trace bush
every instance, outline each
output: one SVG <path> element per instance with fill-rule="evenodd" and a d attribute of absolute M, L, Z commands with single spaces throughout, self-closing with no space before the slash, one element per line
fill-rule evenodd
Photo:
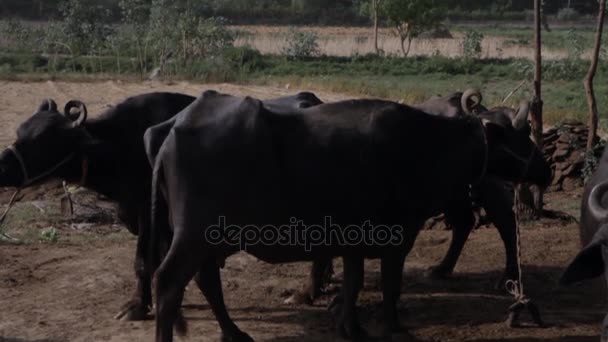
<path fill-rule="evenodd" d="M 576 20 L 580 18 L 580 15 L 575 9 L 571 8 L 561 8 L 557 13 L 557 19 L 561 21 L 571 21 Z"/>
<path fill-rule="evenodd" d="M 484 36 L 482 33 L 475 31 L 468 31 L 465 36 L 463 42 L 462 41 L 463 54 L 465 58 L 475 58 L 479 57 L 482 51 L 482 46 L 481 46 Z"/>
<path fill-rule="evenodd" d="M 93 6 L 90 1 L 76 0 L 67 0 L 61 7 L 61 11 L 63 19 L 62 26 L 63 33 L 66 40 L 64 43 L 70 46 L 71 50 L 76 54 L 87 54 L 101 51 L 105 46 L 106 39 L 114 33 L 114 29 L 110 22 L 111 20 L 111 15 L 110 11 L 102 6 Z"/>
<path fill-rule="evenodd" d="M 286 44 L 281 51 L 283 55 L 294 58 L 299 58 L 316 56 L 320 55 L 318 43 L 318 36 L 316 33 L 308 31 L 301 31 L 294 27 L 290 27 L 286 39 Z"/>
<path fill-rule="evenodd" d="M 231 47 L 226 49 L 223 54 L 223 58 L 235 68 L 240 69 L 244 71 L 258 71 L 264 68 L 266 64 L 262 55 L 258 50 L 253 49 L 249 47 Z"/>
<path fill-rule="evenodd" d="M 585 151 L 585 156 L 584 165 L 582 171 L 582 176 L 584 183 L 587 183 L 590 178 L 593 174 L 599 165 L 600 160 L 603 152 L 606 145 L 606 141 L 601 139 L 600 139 L 596 145 L 591 148 L 593 149 Z"/>

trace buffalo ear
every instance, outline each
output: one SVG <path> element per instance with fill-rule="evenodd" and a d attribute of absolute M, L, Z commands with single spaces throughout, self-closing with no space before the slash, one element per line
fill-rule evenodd
<path fill-rule="evenodd" d="M 591 242 L 580 251 L 561 276 L 559 282 L 563 285 L 567 285 L 587 279 L 598 277 L 605 272 L 605 264 L 603 259 L 602 250 L 606 243 L 605 237 L 608 232 L 608 225 L 603 225 L 596 233 Z"/>
<path fill-rule="evenodd" d="M 49 98 L 50 99 L 45 99 L 40 105 L 38 108 L 38 112 L 48 111 L 49 112 L 56 112 L 58 107 L 55 101 Z"/>
<path fill-rule="evenodd" d="M 483 124 L 486 136 L 488 142 L 504 141 L 506 136 L 505 128 L 502 126 L 494 123 L 486 119 L 482 119 L 482 124 Z"/>
<path fill-rule="evenodd" d="M 81 126 L 86 120 L 88 112 L 86 106 L 83 102 L 76 100 L 72 100 L 65 104 L 64 115 L 74 123 L 71 124 L 75 127 Z"/>

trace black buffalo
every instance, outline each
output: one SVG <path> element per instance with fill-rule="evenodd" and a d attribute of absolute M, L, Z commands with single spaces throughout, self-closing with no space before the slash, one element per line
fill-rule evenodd
<path fill-rule="evenodd" d="M 0 186 L 21 187 L 29 186 L 52 177 L 76 183 L 106 196 L 117 203 L 119 217 L 131 232 L 138 235 L 135 263 L 135 271 L 137 282 L 135 293 L 116 317 L 128 320 L 142 320 L 148 318 L 151 305 L 151 277 L 155 268 L 152 258 L 162 252 L 155 250 L 157 244 L 150 244 L 150 187 L 152 170 L 146 156 L 143 143 L 143 136 L 146 129 L 170 119 L 196 99 L 192 96 L 174 93 L 150 93 L 129 98 L 93 119 L 87 120 L 86 105 L 77 101 L 71 101 L 66 105 L 63 113 L 59 113 L 56 102 L 49 100 L 45 101 L 34 114 L 18 128 L 16 141 L 0 155 Z M 308 107 L 322 102 L 312 93 L 300 93 L 293 96 L 283 97 L 267 101 L 270 105 L 279 106 Z"/>
<path fill-rule="evenodd" d="M 229 317 L 223 300 L 219 268 L 228 256 L 242 249 L 267 262 L 276 263 L 321 259 L 342 256 L 344 260 L 343 302 L 337 318 L 338 331 L 346 337 L 357 338 L 362 332 L 356 317 L 355 303 L 363 282 L 363 258 L 381 258 L 384 323 L 386 332 L 394 332 L 399 326 L 396 304 L 400 295 L 403 264 L 424 221 L 438 212 L 451 213 L 454 222 L 470 225 L 472 203 L 468 186 L 488 174 L 512 181 L 529 177 L 527 162 L 538 151 L 527 135 L 523 140 L 513 128 L 511 121 L 494 123 L 484 116 L 451 118 L 430 115 L 411 107 L 380 100 L 355 100 L 321 105 L 305 109 L 283 110 L 265 107 L 260 101 L 250 98 L 237 98 L 208 91 L 178 115 L 170 129 L 164 124 L 149 129 L 145 134 L 146 148 L 151 163 L 154 167 L 153 196 L 154 217 L 162 221 L 167 217 L 155 215 L 167 209 L 173 237 L 169 251 L 155 274 L 157 341 L 172 341 L 173 327 L 184 328 L 179 312 L 185 286 L 195 276 L 219 323 L 225 340 L 246 341 L 251 338 L 239 329 Z M 337 227 L 369 227 L 369 223 L 374 227 L 386 227 L 385 234 L 396 239 L 347 243 L 339 239 L 312 244 L 285 239 L 283 227 L 297 236 L 314 232 L 327 235 Z M 278 240 L 246 242 L 249 231 L 268 226 L 280 227 Z M 225 231 L 218 227 L 223 220 L 232 228 Z"/>
<path fill-rule="evenodd" d="M 51 100 L 45 101 L 32 116 L 18 127 L 16 141 L 0 155 L 0 186 L 25 187 L 50 178 L 60 178 L 83 186 L 106 196 L 118 204 L 118 215 L 131 233 L 138 234 L 135 268 L 137 286 L 132 298 L 117 316 L 130 320 L 141 320 L 147 317 L 151 303 L 151 272 L 146 261 L 149 237 L 151 169 L 144 153 L 143 134 L 147 128 L 170 118 L 187 106 L 195 99 L 191 96 L 172 93 L 151 93 L 130 98 L 103 113 L 98 117 L 87 121 L 87 106 L 77 101 L 71 101 L 66 104 L 64 113 L 60 113 L 55 102 Z"/>
<path fill-rule="evenodd" d="M 497 283 L 497 287 L 501 286 L 509 279 L 519 279 L 517 246 L 516 241 L 516 220 L 513 208 L 513 189 L 511 183 L 493 175 L 487 175 L 477 184 L 472 187 L 472 195 L 479 206 L 483 207 L 491 221 L 498 230 L 505 246 L 506 264 L 504 274 Z M 504 107 L 499 107 L 489 110 L 481 105 L 482 97 L 478 91 L 470 89 L 463 93 L 458 92 L 442 97 L 434 97 L 423 103 L 413 106 L 428 113 L 445 117 L 459 117 L 472 114 L 481 115 L 485 118 L 497 124 L 512 127 L 512 132 L 522 141 L 527 141 L 530 134 L 530 128 L 527 123 L 528 111 L 528 103 L 523 103 L 517 111 Z M 437 278 L 444 278 L 450 275 L 453 271 L 467 239 L 473 227 L 474 221 L 470 220 L 458 222 L 452 222 L 453 213 L 447 213 L 446 220 L 452 227 L 452 238 L 449 249 L 441 263 L 431 269 L 430 276 Z M 287 300 L 286 303 L 301 303 L 312 304 L 316 298 L 322 294 L 324 285 L 328 280 L 331 274 L 331 260 L 315 260 L 303 287 Z M 536 149 L 526 159 L 526 177 L 518 180 L 518 182 L 528 182 L 544 187 L 550 183 L 552 174 L 550 166 L 545 160 L 541 152 Z"/>
<path fill-rule="evenodd" d="M 566 285 L 588 279 L 596 278 L 604 274 L 605 278 L 595 282 L 594 296 L 602 301 L 606 301 L 606 285 L 608 281 L 608 272 L 606 272 L 608 263 L 608 148 L 605 148 L 597 169 L 587 183 L 582 197 L 580 223 L 580 237 L 583 248 L 569 265 L 559 281 Z M 602 342 L 608 341 L 608 314 L 603 321 Z"/>

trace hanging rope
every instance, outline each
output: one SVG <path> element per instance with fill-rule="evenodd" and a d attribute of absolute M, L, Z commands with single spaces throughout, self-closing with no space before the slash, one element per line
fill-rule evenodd
<path fill-rule="evenodd" d="M 537 307 L 530 298 L 526 297 L 524 290 L 524 286 L 522 278 L 521 253 L 521 242 L 520 221 L 518 208 L 519 200 L 519 196 L 517 191 L 514 191 L 514 206 L 516 237 L 517 259 L 517 264 L 518 280 L 508 279 L 505 284 L 506 289 L 515 299 L 515 303 L 508 308 L 509 314 L 506 322 L 509 327 L 516 327 L 520 314 L 526 308 L 530 314 L 533 321 L 539 326 L 544 326 L 540 313 Z"/>

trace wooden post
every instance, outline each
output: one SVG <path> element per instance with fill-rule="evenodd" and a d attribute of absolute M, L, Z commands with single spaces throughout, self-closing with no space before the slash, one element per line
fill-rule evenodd
<path fill-rule="evenodd" d="M 542 0 L 534 0 L 534 11 L 535 23 L 534 27 L 535 57 L 534 90 L 534 95 L 531 106 L 532 138 L 539 149 L 543 151 L 543 120 L 542 115 L 543 111 L 542 90 L 541 84 L 542 78 L 542 56 L 541 51 L 542 41 L 541 37 L 542 27 Z M 543 201 L 544 189 L 534 185 L 524 184 L 520 184 L 515 189 L 517 197 L 521 199 L 517 204 L 516 209 L 520 220 L 525 221 L 539 218 L 543 216 Z"/>
<path fill-rule="evenodd" d="M 599 53 L 600 52 L 606 7 L 606 0 L 599 0 L 599 5 L 597 23 L 597 29 L 595 37 L 595 44 L 593 52 L 592 59 L 589 69 L 583 81 L 588 103 L 589 111 L 588 127 L 589 129 L 587 141 L 587 150 L 592 150 L 597 141 L 598 110 L 593 85 L 593 81 L 597 70 Z"/>
<path fill-rule="evenodd" d="M 537 146 L 542 150 L 543 146 L 542 127 L 542 111 L 543 107 L 541 83 L 542 75 L 541 35 L 541 0 L 535 0 L 535 33 L 534 37 L 535 43 L 535 63 L 534 86 L 534 96 L 532 108 L 532 117 L 533 137 Z"/>

